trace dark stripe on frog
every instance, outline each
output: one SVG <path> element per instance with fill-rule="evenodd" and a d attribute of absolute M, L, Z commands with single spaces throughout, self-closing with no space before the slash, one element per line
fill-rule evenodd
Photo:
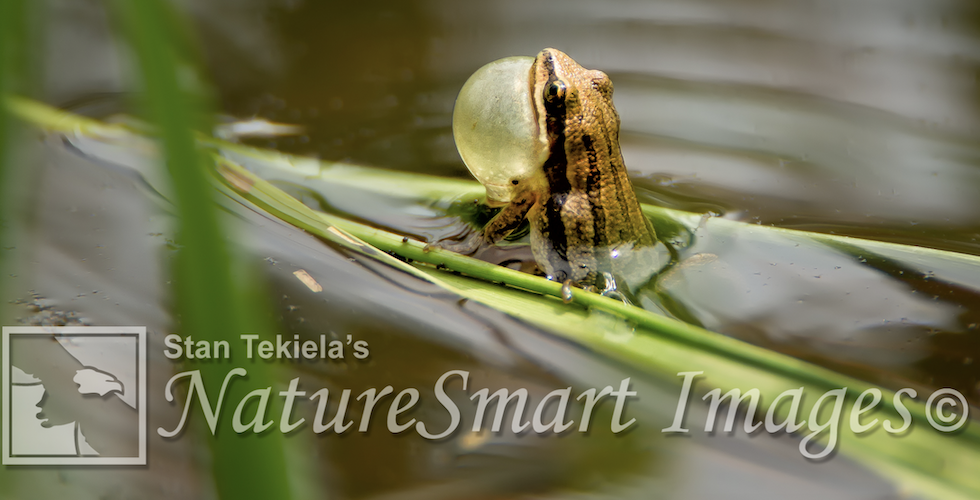
<path fill-rule="evenodd" d="M 585 133 L 582 137 L 582 144 L 587 156 L 589 165 L 589 172 L 586 181 L 586 192 L 590 199 L 592 210 L 592 214 L 594 227 L 593 242 L 593 247 L 599 247 L 605 244 L 606 218 L 606 213 L 602 206 L 602 202 L 600 188 L 600 180 L 603 176 L 599 168 L 597 154 L 594 145 L 592 136 Z"/>
<path fill-rule="evenodd" d="M 607 141 L 607 154 L 609 158 L 610 170 L 614 172 L 621 172 L 621 175 L 612 175 L 615 184 L 616 204 L 620 211 L 620 217 L 624 217 L 628 221 L 635 221 L 637 216 L 633 209 L 635 205 L 628 203 L 627 198 L 632 192 L 632 186 L 628 181 L 626 169 L 621 156 L 615 149 L 614 141 Z M 627 240 L 631 240 L 641 237 L 634 226 L 633 228 L 632 222 L 620 228 L 620 234 L 614 235 L 609 235 L 610 241 L 606 244 L 617 244 Z M 626 234 L 621 234 L 625 231 L 629 232 Z M 611 137 L 607 133 L 606 137 Z"/>
<path fill-rule="evenodd" d="M 618 132 L 615 128 L 615 110 L 603 106 L 595 110 L 597 126 L 601 127 L 603 143 L 605 158 L 608 168 L 604 178 L 610 184 L 602 194 L 606 195 L 611 194 L 615 199 L 599 199 L 595 200 L 596 212 L 602 212 L 607 219 L 612 219 L 610 233 L 603 232 L 604 239 L 596 245 L 613 246 L 626 241 L 635 241 L 642 237 L 642 229 L 635 227 L 633 223 L 637 216 L 635 202 L 631 203 L 632 186 L 627 177 L 626 169 L 621 155 L 618 150 Z M 618 225 L 615 220 L 621 220 Z"/>
<path fill-rule="evenodd" d="M 561 210 L 571 186 L 567 178 L 567 158 L 565 148 L 565 125 L 566 109 L 563 103 L 557 106 L 549 106 L 543 95 L 537 96 L 542 100 L 546 113 L 546 127 L 550 145 L 550 153 L 543 166 L 544 171 L 551 191 L 550 196 L 545 202 L 544 211 L 547 222 L 547 236 L 553 244 L 556 251 L 561 259 L 567 260 L 567 237 L 564 224 L 561 218 Z M 555 70 L 553 60 L 549 53 L 543 62 L 549 78 L 541 91 L 546 92 L 549 86 L 558 79 Z"/>

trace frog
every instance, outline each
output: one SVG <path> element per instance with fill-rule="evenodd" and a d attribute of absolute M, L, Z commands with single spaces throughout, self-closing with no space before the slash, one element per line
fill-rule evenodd
<path fill-rule="evenodd" d="M 472 255 L 481 246 L 497 244 L 527 220 L 530 227 L 530 245 L 533 258 L 549 280 L 607 293 L 616 291 L 616 277 L 624 269 L 635 266 L 656 267 L 648 250 L 658 243 L 654 227 L 642 211 L 626 169 L 619 143 L 620 119 L 612 101 L 613 84 L 605 72 L 584 68 L 562 51 L 548 47 L 533 57 L 511 57 L 489 63 L 471 76 L 458 94 L 453 113 L 453 132 L 459 154 L 470 171 L 486 188 L 487 205 L 503 207 L 481 230 L 460 241 L 441 241 L 439 247 Z"/>

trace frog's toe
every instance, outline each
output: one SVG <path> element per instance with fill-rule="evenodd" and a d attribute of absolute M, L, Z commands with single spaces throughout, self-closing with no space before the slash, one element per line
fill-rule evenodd
<path fill-rule="evenodd" d="M 604 284 L 604 288 L 602 292 L 603 295 L 607 295 L 617 291 L 618 287 L 615 278 L 611 273 L 607 272 L 603 272 L 602 276 Z"/>
<path fill-rule="evenodd" d="M 446 239 L 430 244 L 431 247 L 439 248 L 465 255 L 472 255 L 480 248 L 483 243 L 483 239 L 481 233 L 472 233 L 460 240 L 456 240 Z"/>
<path fill-rule="evenodd" d="M 613 274 L 603 271 L 602 276 L 604 284 L 604 288 L 599 293 L 603 296 L 619 300 L 628 305 L 632 305 L 632 301 L 630 299 L 629 290 L 618 285 Z"/>
<path fill-rule="evenodd" d="M 562 283 L 561 292 L 562 299 L 565 304 L 572 302 L 573 298 L 572 288 L 573 284 L 570 279 L 567 279 Z"/>

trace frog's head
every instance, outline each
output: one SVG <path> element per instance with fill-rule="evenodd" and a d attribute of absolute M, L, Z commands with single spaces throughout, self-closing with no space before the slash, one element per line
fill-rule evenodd
<path fill-rule="evenodd" d="M 453 132 L 458 151 L 470 171 L 486 188 L 488 201 L 492 206 L 510 202 L 516 188 L 543 176 L 542 166 L 548 155 L 549 147 L 545 134 L 541 132 L 532 94 L 535 58 L 527 57 L 509 57 L 489 63 L 475 72 L 463 86 L 456 100 L 453 115 Z"/>

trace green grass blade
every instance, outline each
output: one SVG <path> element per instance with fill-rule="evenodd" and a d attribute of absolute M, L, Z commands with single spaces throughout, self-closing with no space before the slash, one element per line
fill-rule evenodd
<path fill-rule="evenodd" d="M 404 241 L 400 236 L 329 215 L 316 213 L 266 182 L 252 177 L 249 182 L 229 184 L 249 189 L 239 191 L 262 208 L 314 234 L 321 234 L 336 226 L 381 250 L 394 252 L 404 257 L 480 278 L 476 280 L 451 274 L 428 266 L 418 267 L 449 290 L 537 325 L 625 363 L 651 375 L 666 378 L 698 366 L 707 368 L 702 386 L 723 390 L 757 388 L 770 398 L 787 390 L 805 387 L 801 415 L 809 415 L 814 402 L 831 389 L 846 388 L 844 408 L 850 408 L 861 393 L 873 386 L 850 377 L 594 294 L 574 289 L 572 305 L 559 302 L 560 284 L 437 249 L 428 249 L 420 242 Z M 974 425 L 950 436 L 929 428 L 923 403 L 905 401 L 913 419 L 914 432 L 895 437 L 879 429 L 868 435 L 852 433 L 843 418 L 838 449 L 886 475 L 906 489 L 934 498 L 974 498 L 980 491 L 980 479 L 970 472 L 980 466 L 980 434 Z M 919 255 L 935 259 L 955 260 L 967 265 L 980 263 L 975 256 L 895 244 L 752 225 L 719 219 L 710 221 L 717 231 L 762 232 L 762 237 L 851 249 L 849 253 L 874 250 L 882 253 Z M 347 167 L 323 170 L 322 174 L 362 188 L 371 187 L 387 193 L 389 184 L 401 186 L 401 194 L 425 192 L 421 196 L 452 197 L 452 192 L 441 192 L 425 176 L 370 172 L 352 184 L 355 174 Z M 699 215 L 648 207 L 644 209 L 664 228 L 693 230 L 703 223 Z M 898 423 L 902 420 L 893 402 L 894 393 L 884 390 L 877 418 Z M 224 169 L 236 169 L 234 163 L 223 159 Z M 775 414 L 785 418 L 788 409 L 784 407 Z M 386 183 L 376 182 L 379 175 L 389 177 Z M 493 282 L 507 283 L 508 288 L 497 286 Z M 460 188 L 446 183 L 447 190 Z M 550 298 L 524 292 L 529 290 Z M 608 314 L 596 316 L 598 310 Z"/>
<path fill-rule="evenodd" d="M 9 170 L 8 165 L 9 121 L 11 117 L 7 106 L 2 106 L 0 110 L 0 276 L 7 276 L 7 268 L 9 261 L 7 247 L 8 224 L 9 211 L 8 206 L 10 197 L 6 196 L 7 192 L 10 188 L 10 184 L 7 178 Z M 16 23 L 19 18 L 15 12 L 15 6 L 21 2 L 7 1 L 0 1 L 0 95 L 8 95 L 11 91 L 12 52 L 15 45 L 14 36 Z M 0 496 L 13 496 L 12 492 L 15 486 L 14 480 L 7 472 L 5 467 L 0 467 Z M 0 310 L 0 325 L 8 324 Z M 6 280 L 0 280 L 0 296 L 4 296 L 1 291 Z M 0 407 L 5 406 L 5 402 L 0 402 Z"/>
<path fill-rule="evenodd" d="M 874 386 L 829 370 L 592 293 L 574 289 L 571 305 L 560 302 L 560 284 L 435 248 L 429 249 L 419 242 L 405 240 L 400 236 L 312 210 L 270 184 L 226 159 L 218 159 L 227 185 L 259 207 L 311 233 L 333 240 L 331 233 L 352 235 L 360 245 L 370 244 L 362 254 L 402 268 L 405 264 L 376 249 L 390 251 L 429 266 L 416 266 L 433 282 L 462 296 L 515 316 L 663 380 L 677 380 L 676 373 L 699 367 L 706 369 L 700 386 L 723 390 L 757 388 L 769 399 L 785 391 L 804 387 L 801 417 L 806 420 L 819 396 L 833 389 L 846 388 L 843 408 L 850 408 L 862 392 Z M 980 466 L 980 435 L 975 426 L 952 436 L 929 429 L 922 402 L 904 402 L 912 414 L 914 431 L 895 437 L 879 429 L 869 434 L 857 434 L 846 428 L 847 412 L 842 419 L 837 449 L 885 475 L 906 489 L 934 498 L 974 498 L 980 491 L 980 478 L 971 472 Z M 874 417 L 899 424 L 903 420 L 893 403 L 893 392 L 881 389 L 882 401 Z M 456 275 L 430 266 L 439 266 L 480 279 Z M 789 409 L 784 405 L 774 414 L 785 419 Z M 510 287 L 500 287 L 492 282 L 504 282 Z M 825 413 L 817 413 L 819 419 L 827 419 Z M 837 241 L 828 235 L 817 237 Z"/>
<path fill-rule="evenodd" d="M 180 224 L 178 242 L 182 247 L 173 266 L 182 334 L 200 340 L 228 340 L 246 332 L 272 333 L 260 315 L 253 313 L 264 308 L 246 304 L 248 296 L 240 290 L 255 287 L 254 283 L 235 283 L 232 272 L 233 257 L 228 250 L 218 221 L 213 189 L 208 181 L 194 133 L 204 129 L 209 110 L 201 108 L 200 89 L 188 88 L 188 75 L 197 75 L 179 32 L 181 25 L 170 4 L 159 0 L 117 0 L 111 5 L 135 52 L 144 90 L 141 104 L 151 122 L 156 125 L 171 180 L 176 210 Z M 220 498 L 289 498 L 282 435 L 277 433 L 243 436 L 222 432 L 212 441 L 213 473 Z M 220 387 L 228 368 L 218 363 L 203 363 L 197 366 L 209 387 Z M 250 385 L 269 388 L 274 385 L 273 376 L 264 364 L 249 366 Z M 246 394 L 233 384 L 228 397 L 236 401 Z"/>

